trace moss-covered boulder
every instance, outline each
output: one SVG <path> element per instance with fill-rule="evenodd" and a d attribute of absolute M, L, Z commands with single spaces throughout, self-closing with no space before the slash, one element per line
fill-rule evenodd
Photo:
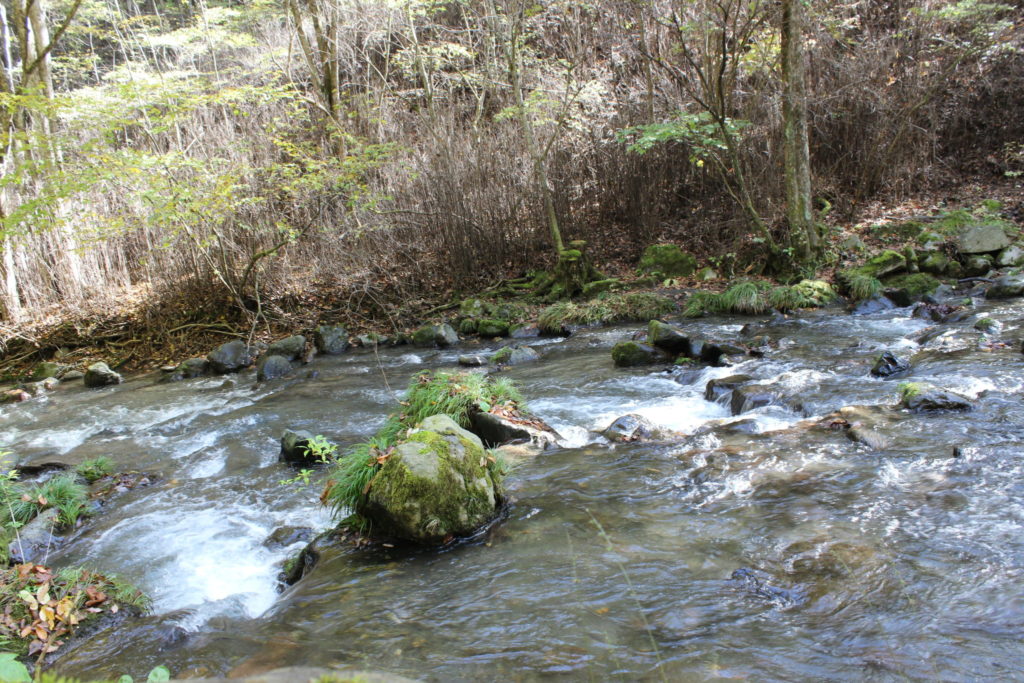
<path fill-rule="evenodd" d="M 184 361 L 177 366 L 169 373 L 162 376 L 159 381 L 164 383 L 169 382 L 174 382 L 199 377 L 208 374 L 210 370 L 210 364 L 208 360 L 204 358 L 192 358 Z"/>
<path fill-rule="evenodd" d="M 486 304 L 480 299 L 476 298 L 470 298 L 462 301 L 459 308 L 460 316 L 467 318 L 480 318 L 487 314 Z"/>
<path fill-rule="evenodd" d="M 986 290 L 986 297 L 992 299 L 1002 299 L 1018 297 L 1024 295 L 1024 275 L 1008 275 L 1000 277 Z"/>
<path fill-rule="evenodd" d="M 642 255 L 638 265 L 638 273 L 670 278 L 675 277 L 686 277 L 694 273 L 698 267 L 695 257 L 681 250 L 676 244 L 655 244 L 647 247 Z"/>
<path fill-rule="evenodd" d="M 986 254 L 982 255 L 970 255 L 963 261 L 963 275 L 967 277 L 978 277 L 987 275 L 994 265 L 994 260 L 991 255 Z"/>
<path fill-rule="evenodd" d="M 478 321 L 476 328 L 476 333 L 483 337 L 501 337 L 508 336 L 509 332 L 509 322 L 502 320 L 486 318 Z"/>
<path fill-rule="evenodd" d="M 459 332 L 464 335 L 471 335 L 477 333 L 478 321 L 474 318 L 464 318 L 459 324 Z"/>
<path fill-rule="evenodd" d="M 929 384 L 908 382 L 900 385 L 900 406 L 913 412 L 964 411 L 970 411 L 972 406 L 968 398 L 956 393 L 937 388 Z"/>
<path fill-rule="evenodd" d="M 624 341 L 616 344 L 613 348 L 611 354 L 616 367 L 631 367 L 655 364 L 665 362 L 666 358 L 661 352 L 649 345 L 631 341 Z"/>
<path fill-rule="evenodd" d="M 947 272 L 951 260 L 941 251 L 932 251 L 926 252 L 918 258 L 919 267 L 922 272 L 929 273 L 936 275 L 941 275 Z"/>
<path fill-rule="evenodd" d="M 433 346 L 440 347 L 447 347 L 458 343 L 459 339 L 457 334 L 453 328 L 447 324 L 435 324 L 433 325 L 426 325 L 416 330 L 412 336 L 412 342 L 418 346 L 429 347 Z"/>
<path fill-rule="evenodd" d="M 836 299 L 837 295 L 833 287 L 827 282 L 823 280 L 804 279 L 794 285 L 790 288 L 798 299 L 803 300 L 799 303 L 807 304 L 800 307 L 822 306 L 831 302 Z"/>
<path fill-rule="evenodd" d="M 419 429 L 392 450 L 371 483 L 365 506 L 359 513 L 370 522 L 375 533 L 424 545 L 438 545 L 452 538 L 471 534 L 495 516 L 501 497 L 500 475 L 478 437 L 463 429 L 447 415 L 437 415 L 424 420 Z"/>
<path fill-rule="evenodd" d="M 54 377 L 58 377 L 63 367 L 57 363 L 51 362 L 41 362 L 36 366 L 31 375 L 31 380 L 35 381 L 39 381 Z"/>
<path fill-rule="evenodd" d="M 868 259 L 861 267 L 856 270 L 877 278 L 881 278 L 904 269 L 906 266 L 906 260 L 904 256 L 898 252 L 891 250 L 886 250 Z"/>
<path fill-rule="evenodd" d="M 934 277 L 926 273 L 914 273 L 901 275 L 886 279 L 884 283 L 886 296 L 900 306 L 907 306 L 920 300 L 925 296 L 934 292 L 941 283 Z"/>

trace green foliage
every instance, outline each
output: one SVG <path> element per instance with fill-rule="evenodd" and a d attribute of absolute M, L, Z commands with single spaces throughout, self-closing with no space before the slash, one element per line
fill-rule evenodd
<path fill-rule="evenodd" d="M 727 151 L 727 146 L 720 126 L 710 113 L 703 111 L 695 114 L 681 111 L 672 119 L 666 122 L 648 124 L 624 129 L 618 132 L 617 137 L 619 141 L 629 143 L 627 149 L 633 153 L 644 154 L 658 144 L 670 142 L 685 143 L 690 149 L 690 162 L 702 167 L 706 162 Z M 726 118 L 724 124 L 728 134 L 737 140 L 746 128 L 750 126 L 750 122 L 742 120 Z"/>
<path fill-rule="evenodd" d="M 903 382 L 898 385 L 898 390 L 901 401 L 906 401 L 921 394 L 925 388 L 923 384 L 912 382 Z"/>
<path fill-rule="evenodd" d="M 676 244 L 652 244 L 645 249 L 638 265 L 638 270 L 640 274 L 648 273 L 661 278 L 671 278 L 691 275 L 696 269 L 696 259 L 691 255 L 682 251 Z"/>
<path fill-rule="evenodd" d="M 846 288 L 851 298 L 856 301 L 868 299 L 874 296 L 880 292 L 882 288 L 881 282 L 875 277 L 861 273 L 850 273 L 845 279 Z"/>
<path fill-rule="evenodd" d="M 7 683 L 31 683 L 32 679 L 27 669 L 24 664 L 17 660 L 17 653 L 3 652 L 0 655 L 0 681 Z"/>
<path fill-rule="evenodd" d="M 626 322 L 646 321 L 662 317 L 674 311 L 676 306 L 669 298 L 644 291 L 624 294 L 605 294 L 585 303 L 559 302 L 542 310 L 538 317 L 538 325 L 542 332 L 553 334 L 562 334 L 567 327 Z"/>
<path fill-rule="evenodd" d="M 80 516 L 86 513 L 88 501 L 88 492 L 85 486 L 79 483 L 75 474 L 66 473 L 54 477 L 37 486 L 29 487 L 13 483 L 10 473 L 0 487 L 0 493 L 5 499 L 6 506 L 14 526 L 21 526 L 29 521 L 45 509 L 53 507 L 59 509 L 58 523 L 63 526 L 74 526 Z"/>
<path fill-rule="evenodd" d="M 100 456 L 81 462 L 75 467 L 75 471 L 85 479 L 90 484 L 100 479 L 113 473 L 113 462 L 108 456 Z"/>
<path fill-rule="evenodd" d="M 503 377 L 495 378 L 479 373 L 423 372 L 412 380 L 401 403 L 402 411 L 391 415 L 372 438 L 349 449 L 337 462 L 330 476 L 325 493 L 326 502 L 338 516 L 358 509 L 372 479 L 395 447 L 410 429 L 432 415 L 446 414 L 464 428 L 469 426 L 471 413 L 477 411 L 487 412 L 498 405 L 514 413 L 527 411 L 520 394 L 511 381 Z"/>
<path fill-rule="evenodd" d="M 697 317 L 706 313 L 727 313 L 752 315 L 761 314 L 771 310 L 788 311 L 821 306 L 835 299 L 835 293 L 826 282 L 813 280 L 804 280 L 795 285 L 789 286 L 773 286 L 763 281 L 745 281 L 734 284 L 722 293 L 698 292 L 690 296 L 684 309 L 684 315 L 688 317 Z"/>

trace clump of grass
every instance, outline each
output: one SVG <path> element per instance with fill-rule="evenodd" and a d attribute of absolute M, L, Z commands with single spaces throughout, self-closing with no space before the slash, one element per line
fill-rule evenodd
<path fill-rule="evenodd" d="M 774 309 L 782 311 L 789 311 L 823 305 L 834 299 L 835 293 L 826 282 L 812 280 L 804 280 L 795 285 L 771 287 L 767 282 L 745 281 L 734 284 L 722 293 L 698 292 L 690 297 L 684 310 L 684 315 L 688 317 L 697 317 L 706 313 L 725 313 L 755 315 L 764 313 Z"/>
<path fill-rule="evenodd" d="M 846 287 L 851 298 L 858 301 L 868 299 L 879 293 L 882 289 L 882 284 L 877 278 L 861 273 L 851 273 L 846 278 Z"/>
<path fill-rule="evenodd" d="M 901 402 L 904 402 L 913 398 L 921 394 L 925 388 L 922 384 L 914 382 L 903 382 L 898 385 L 898 390 Z"/>
<path fill-rule="evenodd" d="M 59 511 L 58 522 L 63 526 L 74 526 L 79 518 L 87 512 L 88 494 L 86 487 L 79 483 L 75 474 L 67 473 L 52 478 L 35 487 L 30 488 L 19 485 L 8 485 L 3 492 L 8 498 L 6 508 L 16 523 L 25 524 L 47 508 L 55 508 Z"/>
<path fill-rule="evenodd" d="M 587 302 L 578 304 L 573 302 L 565 301 L 554 304 L 541 311 L 538 318 L 538 325 L 542 332 L 553 334 L 561 334 L 567 327 L 626 322 L 646 321 L 664 316 L 675 311 L 674 301 L 660 295 L 648 292 L 635 292 L 623 294 L 605 294 Z"/>
<path fill-rule="evenodd" d="M 470 426 L 470 415 L 476 411 L 488 412 L 496 405 L 506 406 L 514 411 L 526 412 L 521 395 L 508 378 L 494 378 L 478 373 L 424 372 L 413 379 L 402 402 L 402 411 L 389 416 L 377 433 L 367 441 L 353 446 L 337 462 L 329 478 L 324 499 L 338 517 L 346 511 L 357 511 L 373 477 L 380 468 L 383 460 L 408 431 L 432 415 L 446 414 L 464 428 Z"/>
<path fill-rule="evenodd" d="M 113 462 L 108 456 L 98 456 L 98 457 L 84 461 L 75 467 L 75 471 L 85 479 L 90 484 L 96 481 L 112 474 L 114 470 Z"/>

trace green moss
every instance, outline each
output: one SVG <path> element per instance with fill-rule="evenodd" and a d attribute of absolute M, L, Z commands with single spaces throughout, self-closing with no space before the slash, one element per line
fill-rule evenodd
<path fill-rule="evenodd" d="M 489 359 L 491 363 L 500 365 L 501 364 L 507 363 L 512 354 L 512 347 L 504 347 L 493 354 Z"/>
<path fill-rule="evenodd" d="M 915 300 L 927 294 L 934 292 L 941 283 L 934 277 L 926 273 L 916 273 L 914 274 L 905 274 L 886 279 L 883 283 L 885 287 L 902 291 L 910 300 Z"/>
<path fill-rule="evenodd" d="M 467 318 L 460 321 L 459 330 L 463 334 L 474 334 L 477 332 L 478 322 L 475 318 Z"/>
<path fill-rule="evenodd" d="M 611 353 L 614 364 L 618 367 L 631 367 L 643 365 L 649 365 L 658 360 L 658 356 L 652 347 L 632 341 L 624 341 L 616 344 L 612 349 Z"/>
<path fill-rule="evenodd" d="M 684 252 L 675 244 L 655 244 L 647 247 L 644 252 L 638 265 L 638 274 L 653 274 L 660 278 L 685 277 L 693 274 L 697 267 L 696 259 L 691 255 Z"/>
<path fill-rule="evenodd" d="M 899 384 L 898 389 L 901 402 L 902 401 L 906 401 L 921 394 L 926 388 L 924 384 L 912 382 L 904 382 Z"/>
<path fill-rule="evenodd" d="M 486 337 L 507 336 L 509 332 L 509 325 L 506 321 L 494 319 L 483 319 L 478 321 L 476 331 L 481 336 Z"/>
<path fill-rule="evenodd" d="M 113 473 L 113 461 L 109 458 L 105 456 L 100 456 L 80 463 L 75 467 L 75 471 L 85 479 L 90 484 L 100 479 Z"/>

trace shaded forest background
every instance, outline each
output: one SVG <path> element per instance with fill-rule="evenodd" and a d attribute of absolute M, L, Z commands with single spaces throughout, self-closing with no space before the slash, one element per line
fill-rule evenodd
<path fill-rule="evenodd" d="M 597 0 L 590 2 L 503 0 L 189 0 L 6 0 L 0 222 L 3 231 L 0 297 L 6 341 L 26 322 L 131 310 L 165 334 L 227 314 L 273 318 L 312 305 L 376 320 L 398 303 L 433 302 L 553 263 L 544 192 L 567 239 L 587 239 L 596 264 L 631 261 L 651 241 L 672 241 L 708 260 L 753 263 L 762 255 L 735 190 L 739 171 L 759 216 L 774 230 L 785 230 L 778 4 L 757 1 Z M 855 221 L 873 200 L 893 201 L 974 181 L 1013 184 L 1024 171 L 1024 2 L 817 2 L 803 3 L 811 162 L 818 219 L 834 226 Z M 705 117 L 716 106 L 725 114 L 739 144 L 730 150 Z M 46 40 L 33 42 L 32 10 L 45 12 Z M 526 126 L 537 144 L 524 144 Z"/>

